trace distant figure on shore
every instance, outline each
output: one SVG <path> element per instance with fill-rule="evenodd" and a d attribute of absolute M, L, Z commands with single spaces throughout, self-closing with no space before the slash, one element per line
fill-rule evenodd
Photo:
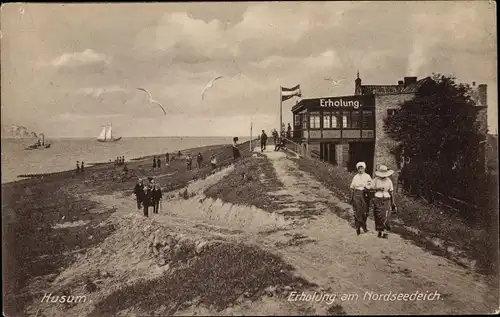
<path fill-rule="evenodd" d="M 278 133 L 275 128 L 272 132 L 273 140 L 275 146 L 278 145 L 279 139 Z"/>
<path fill-rule="evenodd" d="M 134 188 L 134 191 L 133 191 L 136 197 L 137 207 L 138 210 L 140 210 L 142 206 L 143 202 L 144 190 L 144 186 L 143 179 L 141 178 L 139 178 L 137 183 Z"/>
<path fill-rule="evenodd" d="M 261 146 L 261 152 L 264 152 L 266 148 L 267 140 L 268 137 L 264 130 L 262 130 L 262 133 L 260 138 Z"/>
<path fill-rule="evenodd" d="M 168 162 L 170 161 L 169 153 L 167 152 L 165 155 L 165 161 Z"/>
<path fill-rule="evenodd" d="M 290 123 L 288 123 L 286 134 L 286 135 L 287 138 L 291 138 L 291 134 L 292 130 Z"/>
<path fill-rule="evenodd" d="M 125 164 L 125 158 L 123 155 L 121 159 L 122 164 Z"/>
<path fill-rule="evenodd" d="M 198 168 L 202 168 L 203 158 L 203 157 L 200 151 L 197 156 L 197 166 Z"/>
<path fill-rule="evenodd" d="M 155 171 L 157 166 L 156 156 L 154 156 L 153 159 L 153 171 Z"/>
<path fill-rule="evenodd" d="M 78 175 L 80 172 L 80 168 L 79 161 L 77 161 L 76 164 L 76 174 Z"/>
<path fill-rule="evenodd" d="M 157 184 L 155 184 L 152 193 L 153 209 L 153 213 L 158 214 L 160 203 L 160 202 L 162 199 L 162 192 L 160 186 Z"/>
<path fill-rule="evenodd" d="M 151 188 L 149 184 L 145 184 L 143 192 L 144 192 L 143 197 L 143 204 L 144 216 L 147 217 L 149 216 L 149 208 L 152 204 L 152 192 Z"/>
<path fill-rule="evenodd" d="M 157 162 L 157 167 L 160 171 L 162 167 L 161 163 L 161 160 L 159 156 L 158 155 Z"/>
<path fill-rule="evenodd" d="M 84 173 L 84 163 L 82 160 L 81 164 L 81 168 L 80 169 L 81 173 Z"/>
<path fill-rule="evenodd" d="M 372 180 L 369 174 L 365 173 L 366 165 L 364 162 L 358 162 L 356 166 L 358 173 L 354 176 L 350 185 L 351 193 L 351 198 L 350 202 L 354 209 L 355 226 L 357 235 L 360 235 L 362 227 L 365 233 L 368 231 L 366 222 L 368 217 L 369 207 L 368 202 L 365 196 L 368 195 L 368 191 L 371 187 Z"/>
<path fill-rule="evenodd" d="M 186 161 L 187 169 L 188 171 L 192 170 L 192 158 L 190 152 L 186 157 Z"/>
<path fill-rule="evenodd" d="M 182 156 L 181 150 L 180 152 L 179 150 L 177 154 L 180 159 Z"/>
<path fill-rule="evenodd" d="M 210 159 L 211 168 L 214 169 L 217 167 L 217 159 L 215 155 L 212 155 Z"/>
<path fill-rule="evenodd" d="M 241 155 L 239 150 L 237 146 L 238 144 L 239 139 L 238 137 L 234 137 L 233 140 L 233 160 L 237 160 Z"/>
<path fill-rule="evenodd" d="M 394 189 L 392 181 L 389 177 L 395 172 L 390 170 L 384 165 L 380 165 L 378 169 L 375 173 L 376 178 L 373 181 L 373 188 L 375 192 L 373 200 L 373 206 L 376 230 L 379 238 L 387 238 L 387 234 L 391 229 L 390 222 L 390 217 L 391 211 L 396 211 L 396 206 L 394 200 Z"/>

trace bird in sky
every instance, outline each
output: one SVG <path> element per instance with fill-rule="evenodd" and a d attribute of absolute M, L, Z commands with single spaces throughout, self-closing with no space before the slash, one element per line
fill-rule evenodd
<path fill-rule="evenodd" d="M 143 88 L 136 88 L 139 90 L 143 91 L 147 93 L 149 97 L 149 102 L 158 105 L 163 111 L 166 116 L 167 113 L 164 108 L 162 104 L 159 102 L 153 99 L 151 93 L 147 90 Z"/>
<path fill-rule="evenodd" d="M 224 76 L 218 76 L 216 77 L 209 82 L 207 86 L 203 89 L 201 97 L 203 101 L 204 100 L 204 96 L 206 91 L 214 85 L 215 81 L 217 81 L 217 80 L 222 78 Z"/>
<path fill-rule="evenodd" d="M 344 81 L 344 79 L 336 80 L 331 79 L 333 78 L 326 77 L 328 78 L 324 78 L 324 80 L 329 81 L 331 81 L 333 86 L 337 86 L 338 85 L 342 82 Z"/>

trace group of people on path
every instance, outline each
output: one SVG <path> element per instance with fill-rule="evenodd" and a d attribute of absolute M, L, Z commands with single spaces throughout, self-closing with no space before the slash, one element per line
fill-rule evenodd
<path fill-rule="evenodd" d="M 286 139 L 291 137 L 291 128 L 289 123 L 288 128 L 289 129 L 286 133 L 286 138 L 284 132 L 282 132 L 280 136 L 276 129 L 273 129 L 272 134 L 273 139 L 274 143 L 275 146 L 274 151 L 279 151 L 282 149 L 286 148 Z M 266 150 L 268 137 L 264 130 L 262 130 L 262 132 L 259 136 L 261 148 L 261 152 L 263 152 Z"/>
<path fill-rule="evenodd" d="M 161 188 L 155 180 L 151 178 L 146 180 L 139 178 L 137 183 L 134 188 L 134 193 L 136 197 L 137 207 L 139 211 L 142 208 L 145 217 L 149 217 L 149 208 L 152 207 L 153 209 L 153 214 L 158 214 L 160 207 L 160 203 L 163 197 Z"/>
<path fill-rule="evenodd" d="M 351 190 L 351 198 L 350 202 L 354 208 L 355 227 L 358 236 L 361 234 L 361 228 L 366 233 L 368 230 L 366 222 L 369 214 L 370 205 L 372 204 L 375 223 L 375 229 L 378 233 L 377 238 L 388 238 L 388 234 L 391 230 L 390 221 L 391 214 L 397 212 L 397 208 L 394 197 L 394 189 L 392 181 L 389 177 L 395 172 L 381 164 L 375 173 L 376 177 L 372 180 L 371 176 L 365 172 L 366 166 L 365 162 L 358 162 L 356 165 L 358 172 L 353 178 L 350 186 Z"/>

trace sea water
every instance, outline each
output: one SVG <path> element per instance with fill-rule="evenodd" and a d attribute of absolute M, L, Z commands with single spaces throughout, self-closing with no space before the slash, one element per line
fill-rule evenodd
<path fill-rule="evenodd" d="M 52 144 L 49 149 L 26 150 L 28 146 L 35 142 L 31 139 L 1 139 L 1 161 L 2 183 L 18 180 L 18 175 L 58 172 L 76 168 L 76 161 L 84 161 L 86 166 L 96 163 L 113 161 L 119 156 L 125 156 L 126 160 L 139 157 L 157 154 L 162 154 L 161 160 L 164 160 L 164 153 L 172 153 L 186 149 L 209 145 L 232 144 L 232 137 L 149 137 L 147 138 L 124 138 L 119 141 L 110 143 L 99 142 L 95 139 L 52 139 L 47 141 Z M 240 139 L 240 143 L 246 141 L 245 137 Z"/>

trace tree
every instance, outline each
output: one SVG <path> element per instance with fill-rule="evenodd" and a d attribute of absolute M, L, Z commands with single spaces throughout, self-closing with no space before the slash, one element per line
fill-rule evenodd
<path fill-rule="evenodd" d="M 474 107 L 475 103 L 471 98 L 472 90 L 467 84 L 457 84 L 453 76 L 435 75 L 427 80 L 416 93 L 414 98 L 401 104 L 401 109 L 385 121 L 385 129 L 389 136 L 398 142 L 398 146 L 392 150 L 396 153 L 401 153 L 412 158 L 412 162 L 420 166 L 415 169 L 419 171 L 414 177 L 430 182 L 440 179 L 446 179 L 450 183 L 457 183 L 455 187 L 461 187 L 459 179 L 455 179 L 457 174 L 468 175 L 464 178 L 473 177 L 474 173 L 479 173 L 478 155 L 479 143 L 484 137 L 480 135 L 476 123 L 476 112 Z"/>

